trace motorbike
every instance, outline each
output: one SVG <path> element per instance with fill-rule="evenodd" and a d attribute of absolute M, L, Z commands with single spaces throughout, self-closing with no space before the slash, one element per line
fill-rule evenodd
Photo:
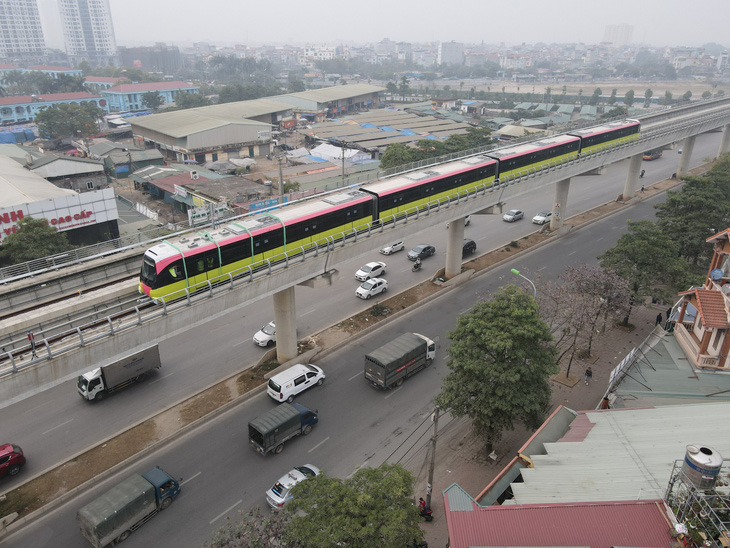
<path fill-rule="evenodd" d="M 418 543 L 415 539 L 412 543 L 406 543 L 406 548 L 428 548 L 428 544 L 426 540 L 419 542 Z"/>
<path fill-rule="evenodd" d="M 429 507 L 425 507 L 424 509 L 420 510 L 420 516 L 423 517 L 426 522 L 429 522 L 433 520 L 433 511 L 434 510 Z"/>
<path fill-rule="evenodd" d="M 415 272 L 420 270 L 422 266 L 422 264 L 420 263 L 414 263 L 413 267 L 412 268 L 412 272 Z"/>

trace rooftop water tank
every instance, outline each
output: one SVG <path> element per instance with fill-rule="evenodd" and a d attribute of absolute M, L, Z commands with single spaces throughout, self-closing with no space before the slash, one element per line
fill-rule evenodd
<path fill-rule="evenodd" d="M 704 490 L 713 489 L 718 475 L 722 466 L 723 458 L 718 452 L 711 448 L 700 444 L 687 445 L 686 455 L 682 467 L 683 474 L 697 489 Z"/>

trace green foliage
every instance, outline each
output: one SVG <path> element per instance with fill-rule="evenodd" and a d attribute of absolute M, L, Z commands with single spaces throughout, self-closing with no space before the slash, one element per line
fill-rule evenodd
<path fill-rule="evenodd" d="M 398 464 L 386 464 L 378 468 L 362 468 L 351 477 L 342 480 L 321 475 L 298 484 L 291 492 L 295 500 L 284 508 L 290 520 L 285 529 L 283 542 L 303 548 L 335 548 L 339 546 L 355 546 L 359 548 L 401 547 L 416 539 L 423 540 L 423 532 L 419 527 L 420 517 L 412 499 L 414 479 L 410 472 Z"/>
<path fill-rule="evenodd" d="M 15 95 L 22 94 L 43 94 L 87 91 L 83 84 L 84 80 L 84 76 L 73 76 L 66 74 L 59 74 L 55 79 L 47 74 L 36 71 L 27 72 L 11 71 L 5 75 L 3 81 L 9 94 Z"/>
<path fill-rule="evenodd" d="M 65 234 L 57 231 L 47 224 L 46 219 L 35 219 L 27 216 L 18 222 L 18 230 L 6 236 L 3 242 L 0 254 L 3 258 L 7 258 L 12 264 L 16 264 L 65 252 L 74 248 L 69 244 Z"/>
<path fill-rule="evenodd" d="M 306 90 L 305 84 L 302 80 L 298 79 L 290 79 L 287 86 L 287 92 L 292 93 L 302 92 Z"/>
<path fill-rule="evenodd" d="M 394 82 L 388 82 L 386 85 L 386 89 L 387 91 L 391 96 L 396 94 L 398 90 L 398 85 Z"/>
<path fill-rule="evenodd" d="M 406 76 L 402 76 L 401 79 L 400 83 L 398 87 L 398 90 L 402 97 L 404 97 L 408 94 L 410 93 L 410 85 L 409 87 L 410 82 Z"/>
<path fill-rule="evenodd" d="M 692 93 L 689 89 L 688 91 L 684 93 L 682 97 L 684 101 L 688 101 L 690 100 L 692 96 Z"/>
<path fill-rule="evenodd" d="M 284 186 L 284 193 L 299 191 L 301 187 L 300 183 L 296 181 L 285 181 Z"/>
<path fill-rule="evenodd" d="M 233 84 L 226 85 L 219 91 L 219 104 L 231 102 L 251 100 L 269 96 L 278 95 L 281 91 L 278 85 L 269 86 L 257 84 Z"/>
<path fill-rule="evenodd" d="M 602 92 L 601 88 L 596 88 L 593 93 L 590 99 L 589 100 L 589 105 L 594 105 L 594 106 L 598 104 L 600 99 L 600 94 L 601 96 Z"/>
<path fill-rule="evenodd" d="M 493 443 L 499 440 L 503 431 L 513 429 L 516 421 L 531 429 L 536 428 L 542 423 L 551 404 L 550 376 L 558 372 L 555 349 L 550 343 L 552 336 L 547 325 L 539 317 L 537 304 L 531 296 L 510 285 L 502 289 L 489 301 L 478 303 L 469 312 L 459 316 L 456 329 L 447 334 L 452 342 L 448 350 L 447 366 L 450 370 L 436 399 L 438 405 L 457 417 L 466 415 L 472 419 L 475 433 L 486 442 L 487 453 L 491 451 Z"/>
<path fill-rule="evenodd" d="M 144 106 L 149 109 L 155 110 L 163 104 L 164 100 L 158 92 L 154 91 L 148 91 L 143 94 L 141 99 Z"/>
<path fill-rule="evenodd" d="M 206 97 L 199 93 L 179 93 L 175 100 L 176 105 L 181 109 L 187 109 L 211 105 L 213 103 Z"/>
<path fill-rule="evenodd" d="M 600 116 L 601 119 L 608 119 L 626 116 L 628 111 L 625 107 L 619 107 L 614 108 Z"/>
<path fill-rule="evenodd" d="M 404 143 L 395 143 L 390 145 L 389 144 L 380 160 L 380 167 L 385 169 L 407 164 L 411 162 L 411 150 Z"/>
<path fill-rule="evenodd" d="M 617 88 L 613 88 L 610 96 L 608 100 L 609 105 L 612 105 L 616 103 L 617 99 Z"/>
<path fill-rule="evenodd" d="M 89 135 L 97 133 L 98 129 L 97 121 L 103 116 L 103 111 L 92 102 L 83 102 L 79 104 L 58 104 L 42 108 L 36 116 L 35 121 L 39 128 L 41 136 L 53 138 L 64 138 Z"/>
<path fill-rule="evenodd" d="M 381 158 L 380 166 L 385 169 L 398 166 L 425 159 L 493 144 L 490 129 L 485 127 L 469 127 L 464 135 L 452 135 L 444 141 L 424 140 L 417 141 L 414 148 L 398 143 L 389 145 Z"/>
<path fill-rule="evenodd" d="M 727 229 L 727 205 L 730 201 L 730 156 L 725 156 L 708 172 L 698 177 L 687 177 L 680 191 L 669 191 L 665 201 L 656 205 L 657 213 L 657 225 L 679 248 L 680 255 L 693 265 L 695 274 L 700 275 L 705 271 L 712 254 L 712 246 L 706 242 L 706 238 L 715 233 Z"/>
<path fill-rule="evenodd" d="M 634 90 L 628 90 L 624 96 L 624 103 L 628 106 L 632 106 L 633 102 L 634 102 L 635 94 Z"/>
<path fill-rule="evenodd" d="M 708 90 L 707 90 L 703 92 L 701 97 L 704 99 L 707 99 L 711 97 L 713 93 Z"/>
<path fill-rule="evenodd" d="M 671 92 L 670 91 L 666 91 L 663 103 L 666 105 L 667 105 L 671 104 L 673 100 L 673 96 Z"/>
<path fill-rule="evenodd" d="M 290 518 L 283 512 L 263 512 L 257 507 L 245 514 L 239 510 L 239 519 L 226 518 L 226 522 L 214 535 L 212 539 L 204 544 L 204 548 L 295 548 L 297 544 L 284 544 L 281 540 L 283 536 L 285 527 Z"/>
<path fill-rule="evenodd" d="M 616 245 L 597 257 L 603 269 L 613 269 L 617 274 L 628 282 L 634 302 L 640 302 L 646 294 L 659 299 L 664 299 L 685 288 L 690 277 L 689 266 L 685 260 L 679 256 L 679 245 L 673 241 L 655 223 L 648 221 L 628 222 L 628 231 L 620 237 Z M 629 322 L 627 313 L 624 323 Z"/>

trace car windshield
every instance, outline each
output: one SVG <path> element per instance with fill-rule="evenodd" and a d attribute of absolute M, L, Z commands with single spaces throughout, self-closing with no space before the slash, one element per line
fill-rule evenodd
<path fill-rule="evenodd" d="M 275 333 L 275 325 L 271 323 L 268 324 L 262 328 L 262 332 L 267 335 L 274 335 Z"/>
<path fill-rule="evenodd" d="M 299 467 L 295 467 L 295 469 L 308 478 L 314 477 L 316 475 L 314 471 L 309 468 L 305 466 L 301 466 Z"/>
<path fill-rule="evenodd" d="M 514 216 L 518 214 L 518 211 L 516 210 L 510 210 L 507 215 Z"/>
<path fill-rule="evenodd" d="M 369 281 L 365 281 L 361 286 L 362 289 L 367 290 L 371 290 L 374 285 L 375 284 Z"/>
<path fill-rule="evenodd" d="M 373 267 L 369 265 L 364 265 L 361 270 L 367 273 L 371 271 Z"/>
<path fill-rule="evenodd" d="M 421 245 L 414 248 L 413 251 L 416 253 L 421 253 L 426 247 L 425 245 Z"/>
<path fill-rule="evenodd" d="M 304 364 L 304 366 L 312 372 L 319 373 L 319 370 L 315 367 L 310 364 Z"/>
<path fill-rule="evenodd" d="M 273 485 L 272 490 L 276 495 L 282 498 L 284 498 L 287 494 L 289 490 L 287 487 L 278 481 Z"/>
<path fill-rule="evenodd" d="M 538 216 L 543 217 L 545 217 L 551 214 L 551 212 L 547 211 L 541 211 L 538 215 Z"/>

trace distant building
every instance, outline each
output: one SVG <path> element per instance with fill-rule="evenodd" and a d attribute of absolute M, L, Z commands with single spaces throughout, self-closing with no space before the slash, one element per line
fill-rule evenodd
<path fill-rule="evenodd" d="M 53 79 L 57 79 L 59 75 L 78 76 L 82 76 L 82 71 L 79 69 L 75 69 L 70 67 L 60 66 L 38 65 L 29 67 L 27 70 L 23 70 L 23 72 L 28 72 L 32 71 L 37 72 L 41 72 Z"/>
<path fill-rule="evenodd" d="M 84 85 L 91 93 L 99 93 L 104 90 L 106 90 L 118 84 L 123 78 L 108 77 L 88 76 L 84 80 Z"/>
<path fill-rule="evenodd" d="M 611 43 L 614 46 L 624 46 L 631 43 L 634 29 L 632 25 L 624 24 L 619 25 L 607 25 L 605 28 L 603 42 Z"/>
<path fill-rule="evenodd" d="M 138 68 L 150 72 L 160 72 L 165 75 L 172 75 L 182 68 L 183 64 L 182 56 L 177 46 L 169 46 L 163 43 L 158 43 L 150 47 L 120 47 L 118 51 L 120 62 L 122 66 Z"/>
<path fill-rule="evenodd" d="M 38 8 L 36 0 L 0 0 L 0 57 L 16 63 L 21 61 L 32 62 L 41 62 L 46 54 L 46 47 Z"/>
<path fill-rule="evenodd" d="M 58 0 L 66 51 L 72 63 L 76 64 L 84 60 L 96 66 L 116 65 L 116 59 L 117 49 L 110 8 L 108 0 Z"/>
<path fill-rule="evenodd" d="M 438 65 L 464 65 L 464 48 L 462 43 L 458 43 L 454 41 L 449 42 L 440 42 L 438 50 Z"/>
<path fill-rule="evenodd" d="M 0 124 L 5 125 L 16 123 L 30 122 L 34 120 L 38 112 L 43 108 L 57 104 L 69 103 L 74 104 L 79 104 L 83 102 L 92 102 L 106 111 L 106 101 L 103 97 L 85 92 L 72 92 L 70 93 L 64 93 L 24 96 L 0 97 Z"/>
<path fill-rule="evenodd" d="M 51 182 L 59 188 L 69 189 L 80 193 L 103 189 L 109 187 L 102 162 L 95 160 L 67 155 L 60 155 L 48 153 L 25 166 L 32 172 Z"/>
<path fill-rule="evenodd" d="M 105 90 L 102 93 L 108 100 L 110 112 L 136 111 L 148 108 L 144 105 L 143 100 L 144 94 L 151 91 L 156 92 L 162 97 L 164 103 L 173 103 L 179 93 L 197 93 L 200 88 L 187 82 L 177 81 L 170 81 L 168 82 L 156 82 L 132 84 L 120 84 Z"/>

